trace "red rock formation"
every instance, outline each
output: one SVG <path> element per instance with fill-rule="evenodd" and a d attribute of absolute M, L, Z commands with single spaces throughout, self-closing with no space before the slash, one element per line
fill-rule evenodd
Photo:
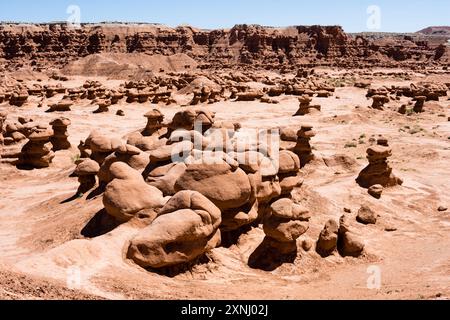
<path fill-rule="evenodd" d="M 432 63 L 439 54 L 439 43 L 430 45 L 425 41 L 414 40 L 412 37 L 394 38 L 389 41 L 366 38 L 362 35 L 347 35 L 339 26 L 303 26 L 284 28 L 273 28 L 254 25 L 238 25 L 229 30 L 214 30 L 210 31 L 200 30 L 189 27 L 179 27 L 175 29 L 159 25 L 143 24 L 139 25 L 121 24 L 83 25 L 82 30 L 71 30 L 63 23 L 34 25 L 0 24 L 0 57 L 9 61 L 8 68 L 12 69 L 20 65 L 29 65 L 39 70 L 50 62 L 56 67 L 61 66 L 85 56 L 97 53 L 127 53 L 140 52 L 151 54 L 173 55 L 179 53 L 184 53 L 202 63 L 201 68 L 219 67 L 224 68 L 239 64 L 271 69 L 279 68 L 280 64 L 289 69 L 293 67 L 325 65 L 356 66 L 355 62 L 362 67 L 368 63 L 383 65 L 409 60 Z"/>

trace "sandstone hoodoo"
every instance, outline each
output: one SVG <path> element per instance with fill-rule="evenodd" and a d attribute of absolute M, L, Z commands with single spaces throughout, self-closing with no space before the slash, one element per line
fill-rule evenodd
<path fill-rule="evenodd" d="M 280 183 L 281 191 L 281 196 L 289 196 L 295 187 L 300 187 L 303 181 L 302 177 L 299 175 L 301 166 L 300 160 L 298 156 L 292 152 L 285 150 L 281 150 L 279 156 L 279 168 L 278 175 Z"/>
<path fill-rule="evenodd" d="M 389 97 L 382 95 L 374 95 L 373 97 L 372 95 L 373 103 L 371 107 L 374 109 L 381 110 L 383 110 L 384 105 L 390 101 Z"/>
<path fill-rule="evenodd" d="M 53 136 L 53 132 L 51 129 L 44 127 L 37 127 L 28 137 L 29 140 L 22 148 L 18 163 L 18 167 L 33 168 L 45 168 L 50 166 L 55 155 L 53 151 L 53 146 L 49 139 Z"/>
<path fill-rule="evenodd" d="M 288 247 L 295 247 L 296 240 L 309 229 L 308 222 L 311 216 L 308 210 L 297 204 L 294 204 L 289 198 L 285 198 L 275 201 L 270 207 L 270 214 L 264 219 L 264 231 L 267 237 L 280 243 L 281 247 L 284 243 Z"/>
<path fill-rule="evenodd" d="M 89 150 L 91 160 L 92 159 L 99 163 L 99 165 L 102 165 L 106 158 L 124 144 L 120 139 L 113 137 L 111 138 L 97 131 L 93 131 L 86 140 L 84 144 L 87 149 L 83 151 Z"/>
<path fill-rule="evenodd" d="M 77 165 L 76 170 L 75 168 L 74 175 L 78 176 L 78 181 L 80 185 L 77 191 L 77 194 L 83 194 L 94 188 L 96 184 L 96 177 L 100 169 L 98 163 L 90 159 L 86 159 Z"/>
<path fill-rule="evenodd" d="M 310 141 L 316 134 L 311 125 L 302 125 L 301 129 L 297 133 L 297 143 L 292 151 L 300 158 L 301 167 L 303 167 L 314 159 L 314 155 L 312 151 L 312 147 Z"/>
<path fill-rule="evenodd" d="M 414 101 L 416 101 L 415 105 L 414 106 L 414 112 L 419 113 L 423 112 L 423 110 L 424 104 L 427 99 L 427 97 L 425 96 L 416 96 L 415 98 L 414 96 Z"/>
<path fill-rule="evenodd" d="M 71 144 L 68 140 L 69 135 L 67 129 L 71 124 L 71 123 L 70 119 L 66 118 L 60 118 L 53 120 L 50 124 L 52 127 L 53 131 L 53 135 L 50 140 L 53 146 L 53 150 L 56 151 L 62 150 L 66 150 L 71 148 Z"/>
<path fill-rule="evenodd" d="M 377 145 L 368 148 L 367 153 L 367 159 L 369 160 L 369 164 L 359 175 L 356 181 L 362 188 L 369 188 L 376 185 L 379 185 L 383 187 L 390 187 L 403 184 L 402 180 L 398 178 L 393 174 L 393 170 L 389 164 L 388 159 L 392 154 L 392 149 L 388 146 L 386 146 L 386 140 L 380 139 Z"/>
<path fill-rule="evenodd" d="M 155 133 L 156 133 L 165 126 L 163 124 L 164 119 L 164 115 L 157 109 L 152 109 L 154 110 L 150 111 L 143 116 L 147 119 L 147 123 L 145 128 L 143 132 L 142 133 L 143 136 L 151 136 Z"/>
<path fill-rule="evenodd" d="M 132 168 L 140 173 L 142 173 L 149 164 L 150 160 L 148 153 L 143 152 L 138 148 L 134 146 L 127 144 L 122 144 L 112 153 L 106 157 L 101 165 L 98 175 L 99 181 L 103 184 L 107 184 L 115 178 L 111 172 L 111 165 L 117 162 L 122 162 L 126 164 Z"/>
<path fill-rule="evenodd" d="M 109 112 L 109 108 L 111 105 L 112 104 L 110 99 L 98 99 L 92 103 L 96 104 L 98 107 L 99 108 L 95 110 L 94 113 L 104 113 Z"/>
<path fill-rule="evenodd" d="M 0 145 L 3 145 L 4 143 L 4 124 L 6 120 L 7 116 L 7 113 L 3 111 L 0 111 Z"/>
<path fill-rule="evenodd" d="M 304 95 L 298 98 L 300 105 L 299 109 L 294 116 L 302 116 L 306 115 L 310 113 L 314 110 L 321 111 L 321 106 L 315 105 L 310 105 L 311 101 L 312 103 L 312 98 L 308 95 Z"/>

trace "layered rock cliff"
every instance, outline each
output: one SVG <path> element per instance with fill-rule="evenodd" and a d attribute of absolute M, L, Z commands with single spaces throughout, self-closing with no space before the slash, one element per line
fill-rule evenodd
<path fill-rule="evenodd" d="M 96 53 L 139 53 L 169 55 L 184 53 L 197 61 L 202 68 L 231 67 L 238 65 L 245 65 L 257 68 L 280 68 L 280 67 L 329 65 L 344 66 L 399 64 L 406 61 L 424 64 L 435 63 L 437 57 L 442 56 L 442 47 L 411 37 L 380 39 L 375 40 L 359 35 L 348 35 L 339 26 L 301 26 L 285 28 L 275 28 L 252 25 L 237 25 L 231 29 L 217 30 L 201 30 L 190 27 L 169 28 L 161 25 L 139 24 L 110 24 L 84 25 L 79 29 L 71 29 L 63 23 L 35 25 L 0 24 L 0 63 L 10 69 L 31 65 L 36 69 L 48 67 L 49 63 L 56 67 L 61 67 L 74 60 Z"/>

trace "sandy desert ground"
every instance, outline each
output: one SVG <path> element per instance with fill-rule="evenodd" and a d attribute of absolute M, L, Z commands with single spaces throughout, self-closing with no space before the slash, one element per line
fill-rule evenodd
<path fill-rule="evenodd" d="M 268 271 L 250 267 L 249 263 L 265 237 L 263 222 L 258 221 L 236 235 L 232 240 L 217 246 L 184 268 L 175 272 L 141 268 L 127 253 L 130 243 L 149 224 L 137 217 L 124 222 L 103 225 L 100 216 L 104 211 L 103 192 L 78 194 L 79 181 L 72 174 L 82 160 L 77 146 L 95 130 L 110 138 L 120 138 L 124 143 L 126 135 L 144 129 L 148 120 L 143 115 L 156 107 L 169 122 L 178 112 L 194 107 L 185 107 L 194 97 L 194 90 L 172 91 L 174 102 L 169 105 L 121 101 L 110 106 L 107 112 L 93 113 L 99 105 L 85 98 L 75 99 L 69 111 L 48 113 L 48 107 L 37 108 L 44 99 L 39 95 L 30 95 L 24 105 L 17 107 L 5 101 L 0 104 L 0 111 L 7 113 L 6 122 L 15 123 L 21 118 L 31 118 L 33 123 L 48 125 L 54 118 L 65 117 L 71 120 L 68 130 L 69 149 L 58 151 L 48 168 L 26 170 L 16 166 L 21 150 L 27 139 L 1 146 L 0 173 L 0 299 L 315 299 L 450 299 L 450 291 L 450 100 L 448 95 L 439 97 L 438 101 L 426 101 L 420 114 L 409 110 L 414 106 L 411 97 L 390 93 L 382 111 L 372 108 L 373 99 L 366 97 L 368 89 L 403 87 L 419 83 L 450 84 L 450 72 L 441 67 L 419 70 L 384 68 L 372 69 L 364 74 L 351 69 L 315 67 L 315 79 L 334 79 L 334 93 L 321 99 L 313 93 L 311 105 L 320 105 L 321 109 L 302 116 L 293 116 L 299 108 L 298 96 L 284 93 L 273 98 L 278 104 L 228 99 L 195 105 L 195 109 L 215 113 L 215 122 L 240 123 L 242 133 L 249 129 L 292 128 L 295 132 L 308 123 L 317 134 L 310 140 L 314 159 L 298 171 L 304 182 L 292 191 L 291 200 L 310 211 L 308 229 L 296 239 L 298 250 L 294 259 Z M 355 181 L 358 175 L 368 164 L 365 150 L 376 145 L 381 136 L 387 139 L 392 150 L 389 162 L 395 176 L 401 178 L 403 184 L 384 188 L 380 200 L 372 196 Z M 316 244 L 326 223 L 331 219 L 338 221 L 346 213 L 352 232 L 363 242 L 364 250 L 355 257 L 342 255 L 336 250 L 323 257 L 316 251 Z M 52 79 L 36 72 L 22 73 L 12 71 L 5 73 L 16 85 L 79 88 L 87 81 L 97 81 L 108 90 L 120 90 L 125 81 L 109 77 L 69 75 L 64 81 Z M 369 207 L 376 217 L 376 223 L 359 223 L 357 217 L 361 206 Z M 271 71 L 254 71 L 259 76 L 276 79 L 293 79 L 294 74 L 281 75 Z M 368 288 L 373 269 L 380 271 L 380 288 Z M 45 100 L 47 106 L 59 103 L 67 93 L 59 93 Z M 254 81 L 242 82 L 252 90 L 273 86 Z M 364 80 L 370 84 L 363 89 L 354 85 Z M 404 115 L 397 110 L 404 104 L 409 109 Z M 357 80 L 335 84 L 343 78 Z M 119 109 L 124 111 L 124 116 L 115 115 Z"/>

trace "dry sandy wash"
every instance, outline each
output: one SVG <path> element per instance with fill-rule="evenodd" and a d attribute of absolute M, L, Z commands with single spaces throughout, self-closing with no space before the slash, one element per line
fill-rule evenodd
<path fill-rule="evenodd" d="M 124 54 L 96 54 L 74 61 L 56 73 L 29 67 L 14 72 L 6 62 L 0 77 L 0 299 L 450 299 L 450 285 L 450 73 L 445 65 L 425 63 L 420 68 L 394 67 L 358 69 L 315 65 L 282 72 L 241 67 L 205 69 L 187 55 L 133 55 L 128 62 Z M 213 156 L 206 148 L 225 144 L 227 149 L 214 155 L 214 164 L 204 163 Z M 253 132 L 274 132 L 274 144 Z M 183 156 L 174 159 L 173 154 L 184 151 Z M 113 67 L 115 74 L 104 75 Z"/>

